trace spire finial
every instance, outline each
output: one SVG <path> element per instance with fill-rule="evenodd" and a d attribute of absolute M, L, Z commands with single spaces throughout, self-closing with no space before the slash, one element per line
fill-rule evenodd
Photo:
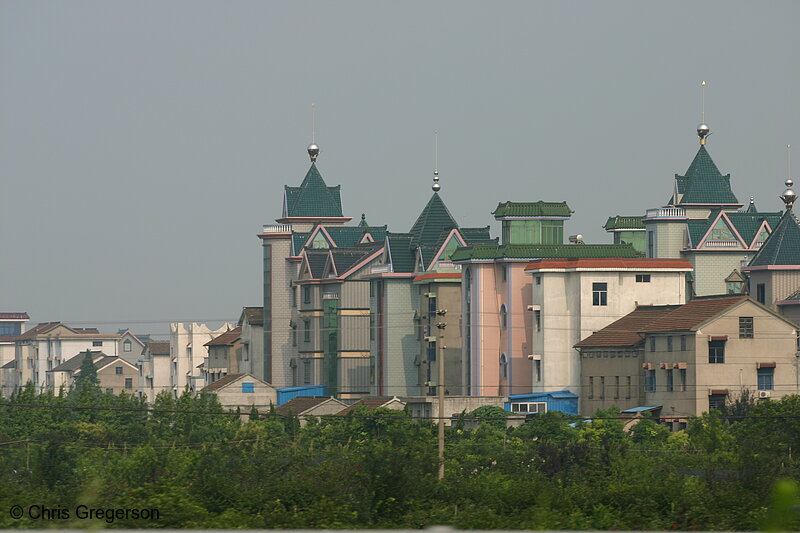
<path fill-rule="evenodd" d="M 706 138 L 709 134 L 710 130 L 708 126 L 705 122 L 705 90 L 706 82 L 702 80 L 701 85 L 701 122 L 697 128 L 697 133 L 700 139 L 700 144 L 705 146 L 706 142 Z"/>
<path fill-rule="evenodd" d="M 796 199 L 797 195 L 792 189 L 793 184 L 793 180 L 788 179 L 784 182 L 787 188 L 784 192 L 780 197 L 784 202 L 787 210 L 791 210 Z"/>
<path fill-rule="evenodd" d="M 432 186 L 432 191 L 437 192 L 441 189 L 441 185 L 439 184 L 438 165 L 438 131 L 434 131 L 435 143 L 435 160 L 433 180 L 434 182 Z"/>
<path fill-rule="evenodd" d="M 311 105 L 312 131 L 312 143 L 308 146 L 307 151 L 313 164 L 316 160 L 319 154 L 320 150 L 318 146 L 315 142 L 315 110 L 316 106 L 313 102 Z"/>

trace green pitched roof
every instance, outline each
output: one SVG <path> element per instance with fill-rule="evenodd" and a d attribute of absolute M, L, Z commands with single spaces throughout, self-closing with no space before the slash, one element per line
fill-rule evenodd
<path fill-rule="evenodd" d="M 459 232 L 467 244 L 486 244 L 497 243 L 498 239 L 497 237 L 493 238 L 490 235 L 490 230 L 489 226 L 479 228 L 459 228 Z"/>
<path fill-rule="evenodd" d="M 730 174 L 723 176 L 718 169 L 708 153 L 705 146 L 701 146 L 684 176 L 675 175 L 678 192 L 684 194 L 679 202 L 670 202 L 677 205 L 688 204 L 740 204 L 731 189 L 730 182 Z"/>
<path fill-rule="evenodd" d="M 753 212 L 749 211 L 743 212 L 728 212 L 726 214 L 733 224 L 737 231 L 745 241 L 748 246 L 755 238 L 765 219 L 770 227 L 774 229 L 779 223 L 781 216 L 781 212 L 769 213 L 763 213 Z"/>
<path fill-rule="evenodd" d="M 522 244 L 506 244 L 502 245 L 474 245 L 460 248 L 455 251 L 451 257 L 452 261 L 484 260 L 501 259 L 524 259 L 559 258 L 629 258 L 642 257 L 631 244 L 558 244 L 554 245 Z"/>
<path fill-rule="evenodd" d="M 285 194 L 284 217 L 343 217 L 341 203 L 340 186 L 328 187 L 313 162 L 300 187 L 285 186 Z"/>
<path fill-rule="evenodd" d="M 787 210 L 782 217 L 770 236 L 762 246 L 748 266 L 794 265 L 800 265 L 800 223 L 791 210 Z"/>
<path fill-rule="evenodd" d="M 389 250 L 393 272 L 398 273 L 409 272 L 414 272 L 415 262 L 415 255 L 412 243 L 415 235 L 409 234 L 387 232 L 386 236 L 386 240 Z"/>
<path fill-rule="evenodd" d="M 493 214 L 496 219 L 504 217 L 569 217 L 573 212 L 568 206 L 566 202 L 546 202 L 542 201 L 532 202 L 516 202 L 508 201 L 503 203 L 499 203 Z"/>
<path fill-rule="evenodd" d="M 413 235 L 415 245 L 432 246 L 437 244 L 437 240 L 444 231 L 448 231 L 458 227 L 458 225 L 441 199 L 437 191 L 434 193 L 414 224 L 409 233 Z"/>
<path fill-rule="evenodd" d="M 758 211 L 755 205 L 753 196 L 752 198 L 751 196 L 750 202 L 746 211 L 748 213 L 757 213 Z"/>
<path fill-rule="evenodd" d="M 643 216 L 622 216 L 618 215 L 613 217 L 609 217 L 603 228 L 609 231 L 620 229 L 644 229 Z"/>
<path fill-rule="evenodd" d="M 358 245 L 365 234 L 369 233 L 376 242 L 382 242 L 385 238 L 387 230 L 387 226 L 363 226 L 360 224 L 357 226 L 325 226 L 325 229 L 333 240 L 337 247 L 352 247 Z M 292 232 L 293 246 L 293 254 L 297 255 L 313 232 Z"/>

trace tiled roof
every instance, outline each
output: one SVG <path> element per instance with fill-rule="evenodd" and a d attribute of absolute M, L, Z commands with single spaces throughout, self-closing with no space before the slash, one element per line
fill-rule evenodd
<path fill-rule="evenodd" d="M 215 391 L 233 382 L 246 374 L 242 373 L 236 373 L 232 374 L 228 374 L 208 385 L 200 390 L 207 391 Z"/>
<path fill-rule="evenodd" d="M 331 249 L 331 256 L 334 262 L 337 274 L 341 276 L 354 266 L 376 252 L 383 247 L 383 243 L 365 243 L 365 244 L 349 248 L 339 248 Z"/>
<path fill-rule="evenodd" d="M 343 217 L 340 194 L 340 186 L 328 187 L 317 169 L 313 162 L 300 187 L 285 186 L 286 217 Z"/>
<path fill-rule="evenodd" d="M 747 296 L 726 296 L 722 297 L 712 297 L 698 298 L 678 307 L 664 316 L 648 325 L 643 331 L 653 332 L 664 331 L 690 331 L 713 317 L 742 302 L 749 299 Z"/>
<path fill-rule="evenodd" d="M 619 257 L 635 258 L 641 256 L 632 245 L 627 244 L 559 244 L 555 245 L 533 244 L 474 245 L 458 248 L 451 256 L 452 261 L 484 260 L 499 259 L 523 259 L 592 257 L 596 258 Z"/>
<path fill-rule="evenodd" d="M 308 397 L 298 396 L 279 406 L 275 410 L 277 414 L 285 416 L 290 414 L 299 415 L 325 402 L 331 400 L 331 397 L 323 396 L 310 396 Z"/>
<path fill-rule="evenodd" d="M 749 299 L 747 296 L 702 297 L 682 305 L 672 306 L 646 306 L 638 307 L 632 312 L 576 344 L 575 347 L 634 346 L 643 341 L 645 332 L 685 331 L 693 331 L 708 320 Z"/>
<path fill-rule="evenodd" d="M 682 259 L 650 258 L 570 258 L 568 259 L 542 259 L 531 262 L 524 270 L 529 271 L 549 269 L 571 269 L 575 268 L 588 269 L 635 269 L 640 270 L 671 269 L 692 270 L 692 265 L 688 260 Z"/>
<path fill-rule="evenodd" d="M 634 346 L 644 340 L 644 335 L 639 332 L 654 320 L 658 319 L 679 306 L 644 306 L 635 308 L 635 310 L 584 339 L 574 346 L 579 347 L 613 347 Z"/>
<path fill-rule="evenodd" d="M 412 243 L 414 236 L 410 234 L 394 233 L 388 232 L 386 238 L 389 245 L 390 259 L 392 264 L 393 272 L 397 273 L 410 272 L 414 272 L 415 260 L 414 251 L 412 247 Z"/>
<path fill-rule="evenodd" d="M 333 240 L 337 247 L 352 247 L 358 245 L 361 241 L 365 234 L 369 233 L 372 237 L 374 242 L 382 242 L 385 238 L 387 230 L 387 226 L 360 226 L 325 226 L 325 229 Z M 292 236 L 293 244 L 293 254 L 298 255 L 312 233 L 312 232 L 293 232 Z"/>
<path fill-rule="evenodd" d="M 322 278 L 324 269 L 329 253 L 328 249 L 307 249 L 305 253 L 309 264 L 311 277 L 314 279 Z"/>
<path fill-rule="evenodd" d="M 27 312 L 0 312 L 0 320 L 29 320 L 30 318 Z"/>
<path fill-rule="evenodd" d="M 787 210 L 769 237 L 752 260 L 748 266 L 800 265 L 800 223 L 791 210 Z"/>
<path fill-rule="evenodd" d="M 339 415 L 344 415 L 348 414 L 360 406 L 370 409 L 377 409 L 395 400 L 399 400 L 395 397 L 374 397 L 370 396 L 361 399 L 340 412 Z"/>
<path fill-rule="evenodd" d="M 146 345 L 152 355 L 170 355 L 170 341 L 151 341 Z"/>
<path fill-rule="evenodd" d="M 619 229 L 644 229 L 643 216 L 624 216 L 618 215 L 613 217 L 609 217 L 603 228 L 609 231 Z"/>
<path fill-rule="evenodd" d="M 718 169 L 705 148 L 702 144 L 695 157 L 686 172 L 684 176 L 675 175 L 679 189 L 684 188 L 683 196 L 678 204 L 739 204 L 730 186 L 730 174 L 723 176 Z"/>
<path fill-rule="evenodd" d="M 414 238 L 413 245 L 436 245 L 438 239 L 443 231 L 448 231 L 459 226 L 458 225 L 443 202 L 438 192 L 435 191 L 409 232 Z"/>
<path fill-rule="evenodd" d="M 24 340 L 32 338 L 40 334 L 46 333 L 63 324 L 60 322 L 48 322 L 46 323 L 40 323 L 20 335 L 18 339 Z"/>
<path fill-rule="evenodd" d="M 74 372 L 79 369 L 86 357 L 87 351 L 82 351 L 62 363 L 51 370 L 53 372 L 57 372 L 70 371 Z M 101 351 L 90 351 L 89 352 L 96 367 L 97 367 L 100 360 L 110 357 Z"/>
<path fill-rule="evenodd" d="M 734 226 L 737 231 L 745 241 L 748 246 L 755 238 L 765 219 L 771 228 L 775 228 L 779 222 L 781 217 L 781 212 L 764 213 L 752 212 L 748 211 L 746 212 L 728 212 L 726 215 Z"/>
<path fill-rule="evenodd" d="M 255 326 L 263 326 L 264 322 L 264 318 L 263 307 L 244 307 L 242 315 L 247 321 L 250 325 Z M 242 322 L 241 318 L 238 324 L 241 326 L 243 321 Z"/>
<path fill-rule="evenodd" d="M 237 327 L 218 336 L 214 338 L 208 342 L 203 345 L 205 346 L 212 346 L 231 345 L 240 338 L 242 330 L 241 326 L 237 326 Z"/>
<path fill-rule="evenodd" d="M 516 202 L 508 201 L 503 203 L 499 203 L 496 209 L 492 213 L 496 219 L 507 217 L 569 217 L 573 212 L 568 206 L 566 202 L 547 202 L 543 201 L 531 202 Z"/>
<path fill-rule="evenodd" d="M 459 228 L 459 232 L 468 245 L 471 244 L 490 244 L 498 242 L 498 238 L 492 238 L 490 235 L 490 226 L 478 228 Z"/>

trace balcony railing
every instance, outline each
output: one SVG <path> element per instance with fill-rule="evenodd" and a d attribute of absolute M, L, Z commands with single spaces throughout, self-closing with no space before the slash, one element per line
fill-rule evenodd
<path fill-rule="evenodd" d="M 660 208 L 648 209 L 646 212 L 645 219 L 664 218 L 686 218 L 686 212 L 684 208 L 676 207 L 664 207 Z"/>
<path fill-rule="evenodd" d="M 723 241 L 706 241 L 706 247 L 738 247 L 739 244 L 738 241 L 732 240 L 727 240 Z"/>
<path fill-rule="evenodd" d="M 292 229 L 292 225 L 288 224 L 275 224 L 271 225 L 263 225 L 263 234 L 278 233 L 291 233 Z"/>
<path fill-rule="evenodd" d="M 390 264 L 378 264 L 370 266 L 370 274 L 374 274 L 391 273 L 393 272 L 392 265 Z"/>

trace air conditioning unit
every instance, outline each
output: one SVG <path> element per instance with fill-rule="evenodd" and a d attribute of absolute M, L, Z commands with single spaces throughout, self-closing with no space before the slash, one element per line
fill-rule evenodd
<path fill-rule="evenodd" d="M 430 342 L 435 342 L 437 341 L 437 337 L 435 336 L 426 336 L 424 339 L 425 341 Z"/>
<path fill-rule="evenodd" d="M 771 391 L 765 390 L 761 390 L 763 391 L 758 391 L 758 394 L 759 398 L 770 398 L 771 394 Z"/>

